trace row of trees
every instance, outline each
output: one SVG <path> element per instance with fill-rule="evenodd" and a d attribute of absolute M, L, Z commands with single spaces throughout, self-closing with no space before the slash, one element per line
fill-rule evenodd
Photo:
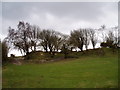
<path fill-rule="evenodd" d="M 10 45 L 14 46 L 14 48 L 20 50 L 20 52 L 24 55 L 30 54 L 28 53 L 31 51 L 36 51 L 38 46 L 44 47 L 43 48 L 45 52 L 48 52 L 49 50 L 50 54 L 54 55 L 54 52 L 58 52 L 60 50 L 66 51 L 62 49 L 66 47 L 67 47 L 67 49 L 72 51 L 73 49 L 78 48 L 81 50 L 79 51 L 83 51 L 83 46 L 85 45 L 86 50 L 88 49 L 88 45 L 89 45 L 91 41 L 93 47 L 94 49 L 97 42 L 97 37 L 94 29 L 80 29 L 71 31 L 71 33 L 70 35 L 66 35 L 56 31 L 47 29 L 47 30 L 45 29 L 41 30 L 38 26 L 32 25 L 31 25 L 28 23 L 22 22 L 20 21 L 18 25 L 16 30 L 9 27 L 9 32 L 7 38 L 6 36 L 6 41 L 10 43 Z M 111 31 L 106 37 L 104 42 L 111 42 L 112 40 L 112 44 L 117 44 L 118 46 L 118 37 L 114 36 L 114 35 Z M 117 41 L 114 41 L 115 40 Z"/>
<path fill-rule="evenodd" d="M 91 41 L 93 47 L 94 49 L 97 42 L 97 39 L 96 34 L 94 29 L 77 29 L 79 30 L 75 30 L 71 31 L 71 34 L 69 39 L 70 41 L 70 45 L 71 43 L 72 47 L 76 47 L 80 49 L 82 52 L 83 50 L 83 45 L 85 45 L 86 51 L 88 49 L 88 45 L 89 45 Z"/>
<path fill-rule="evenodd" d="M 47 53 L 48 51 L 49 50 L 51 54 L 56 51 L 60 50 L 61 47 L 63 43 L 65 43 L 67 36 L 68 35 L 65 35 L 53 30 L 42 30 L 37 26 L 30 25 L 29 23 L 19 22 L 18 27 L 18 29 L 17 30 L 13 29 L 10 26 L 9 28 L 9 32 L 7 38 L 6 37 L 7 42 L 8 42 L 17 49 L 20 50 L 21 53 L 25 55 L 29 54 L 30 51 L 36 51 L 37 46 L 42 46 Z"/>

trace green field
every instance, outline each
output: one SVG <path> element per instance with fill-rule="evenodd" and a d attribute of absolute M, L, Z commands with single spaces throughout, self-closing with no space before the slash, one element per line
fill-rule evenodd
<path fill-rule="evenodd" d="M 18 66 L 18 65 L 9 64 L 3 68 L 3 88 L 117 88 L 118 86 L 118 57 L 115 53 L 115 55 L 110 55 L 101 57 L 99 56 L 86 56 L 75 59 L 68 59 L 60 61 L 47 63 L 39 64 L 23 64 Z"/>

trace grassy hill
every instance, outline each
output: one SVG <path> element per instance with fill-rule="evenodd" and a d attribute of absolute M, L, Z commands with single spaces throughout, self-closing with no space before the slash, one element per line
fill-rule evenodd
<path fill-rule="evenodd" d="M 74 51 L 70 52 L 72 51 L 69 51 L 67 57 L 71 59 L 72 58 L 78 58 L 83 57 L 90 56 L 94 57 L 95 56 L 99 57 L 110 56 L 115 54 L 118 53 L 118 50 L 115 50 L 115 52 L 111 51 L 113 50 L 109 48 L 98 48 L 94 49 L 90 49 L 86 51 L 82 52 L 78 51 L 79 52 Z M 30 54 L 26 56 L 30 58 L 29 59 L 28 61 L 32 61 L 30 60 L 34 61 L 47 60 L 47 61 L 54 60 L 59 60 L 64 59 L 64 54 L 60 52 L 55 52 L 55 53 L 54 57 L 53 55 L 50 55 L 49 51 L 48 53 L 40 51 L 38 51 L 34 52 L 28 53 Z"/>
<path fill-rule="evenodd" d="M 79 56 L 76 58 L 71 58 L 60 60 L 57 62 L 45 63 L 41 64 L 29 63 L 25 63 L 21 65 L 17 66 L 18 65 L 9 64 L 3 68 L 3 88 L 114 88 L 118 87 L 118 55 L 116 51 L 113 55 L 113 52 L 109 49 L 105 48 L 104 51 L 105 52 L 104 55 L 100 55 L 98 50 L 90 50 L 86 52 L 82 53 L 75 53 L 77 52 L 71 53 L 74 56 Z M 41 61 L 41 57 L 43 60 L 45 56 L 39 53 L 40 52 L 35 52 L 35 55 L 31 54 L 31 58 L 35 60 L 40 59 Z M 61 54 L 55 57 L 59 58 L 63 55 Z M 42 55 L 43 57 L 40 56 Z"/>

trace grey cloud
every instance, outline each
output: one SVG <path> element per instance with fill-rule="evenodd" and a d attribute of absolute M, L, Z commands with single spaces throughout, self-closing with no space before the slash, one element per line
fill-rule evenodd
<path fill-rule="evenodd" d="M 28 17 L 32 13 L 37 13 L 41 14 L 45 13 L 49 12 L 47 13 L 53 13 L 51 14 L 55 15 L 60 18 L 68 17 L 77 19 L 88 20 L 97 20 L 98 18 L 99 17 L 103 15 L 105 13 L 102 13 L 103 11 L 102 7 L 103 9 L 107 4 L 111 4 L 107 2 L 108 3 L 102 2 L 73 2 L 75 3 L 67 2 L 49 2 L 45 3 L 41 2 L 33 2 L 35 3 L 27 2 L 8 2 L 10 3 L 3 2 L 3 18 L 12 19 L 23 19 L 23 20 Z"/>
<path fill-rule="evenodd" d="M 93 28 L 97 28 L 95 27 L 102 24 L 108 24 L 108 26 L 116 24 L 117 20 L 112 18 L 116 17 L 118 15 L 113 15 L 114 13 L 116 14 L 117 7 L 117 3 L 111 2 L 74 2 L 44 2 L 22 2 L 3 2 L 2 5 L 2 9 L 3 27 L 3 34 L 6 35 L 8 27 L 10 26 L 14 27 L 13 28 L 17 26 L 19 20 L 27 21 L 30 23 L 38 25 L 43 28 L 50 28 L 61 31 L 61 32 L 65 33 L 70 32 L 70 30 L 83 26 L 87 27 L 92 26 Z M 48 18 L 45 16 L 49 14 L 53 17 L 53 19 L 50 17 Z"/>
<path fill-rule="evenodd" d="M 16 19 L 21 19 L 21 16 L 24 20 L 27 16 L 28 15 L 29 15 L 30 10 L 28 10 L 28 9 L 25 5 L 24 3 L 8 2 L 3 2 L 2 7 L 3 20 L 4 18 L 7 19 L 13 20 Z"/>
<path fill-rule="evenodd" d="M 0 17 L 2 17 L 2 3 L 0 1 Z"/>

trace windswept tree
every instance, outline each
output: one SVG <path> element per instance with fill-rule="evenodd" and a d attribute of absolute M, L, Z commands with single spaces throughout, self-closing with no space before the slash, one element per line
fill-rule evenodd
<path fill-rule="evenodd" d="M 120 45 L 117 44 L 119 44 L 118 40 L 118 36 L 116 35 L 111 31 L 110 30 L 107 36 L 106 34 L 106 43 L 108 47 L 113 48 L 113 47 L 116 48 Z"/>
<path fill-rule="evenodd" d="M 10 27 L 9 28 L 9 32 L 7 38 L 9 42 L 13 45 L 15 49 L 17 49 L 21 51 L 21 53 L 25 53 L 23 54 L 25 55 L 29 54 L 30 50 L 29 52 L 31 45 L 31 36 L 30 36 L 32 32 L 31 33 L 32 29 L 31 31 L 31 25 L 29 23 L 25 23 L 20 21 L 17 27 L 18 29 L 17 30 L 13 29 Z"/>
<path fill-rule="evenodd" d="M 48 43 L 50 35 L 50 34 L 49 30 L 42 30 L 39 34 L 39 38 L 40 44 L 44 49 L 47 53 L 48 51 Z"/>
<path fill-rule="evenodd" d="M 54 38 L 54 43 L 53 41 L 54 45 L 54 51 L 58 52 L 58 50 L 61 50 L 63 44 L 68 42 L 67 41 L 68 36 L 64 34 L 57 32 L 56 33 L 56 34 Z"/>
<path fill-rule="evenodd" d="M 97 39 L 96 34 L 94 29 L 90 29 L 89 31 L 89 35 L 93 48 L 94 50 L 97 43 Z"/>
<path fill-rule="evenodd" d="M 31 29 L 29 30 L 31 30 L 29 35 L 30 43 L 30 48 L 32 51 L 36 51 L 36 49 L 38 42 L 40 29 L 38 26 L 34 25 L 32 26 L 31 24 Z"/>
<path fill-rule="evenodd" d="M 39 35 L 40 45 L 43 46 L 44 49 L 47 53 L 48 51 L 49 50 L 51 54 L 54 54 L 54 52 L 58 52 L 58 50 L 60 50 L 62 46 L 62 44 L 65 40 L 64 37 L 66 36 L 56 31 L 52 30 L 45 30 L 45 29 L 41 31 Z"/>
<path fill-rule="evenodd" d="M 111 27 L 113 28 L 109 28 L 111 29 L 107 32 L 103 34 L 103 42 L 101 43 L 101 47 L 104 47 L 115 48 L 119 47 L 119 40 L 118 31 L 118 27 Z"/>
<path fill-rule="evenodd" d="M 10 26 L 9 28 L 8 35 L 6 38 L 7 40 L 11 45 L 11 49 L 13 47 L 16 49 L 20 50 L 21 54 L 23 49 L 24 52 L 23 42 L 22 44 L 21 38 L 20 40 L 18 33 L 17 32 L 17 30 L 16 32 L 14 28 L 13 30 Z"/>
<path fill-rule="evenodd" d="M 83 29 L 84 39 L 84 44 L 87 51 L 89 43 L 90 42 L 89 35 L 90 34 L 89 29 Z"/>
<path fill-rule="evenodd" d="M 74 45 L 73 46 L 77 47 L 82 51 L 83 51 L 83 47 L 85 38 L 84 37 L 84 33 L 83 29 L 81 29 L 77 30 L 71 31 L 70 39 L 70 43 Z"/>
<path fill-rule="evenodd" d="M 106 41 L 107 45 L 111 47 L 113 45 L 114 41 L 114 35 L 112 31 L 109 31 L 108 35 L 106 37 Z"/>
<path fill-rule="evenodd" d="M 56 40 L 57 35 L 56 37 L 56 32 L 52 30 L 50 32 L 49 30 L 49 35 L 48 46 L 51 54 L 53 54 L 53 53 L 55 49 L 55 44 L 57 43 L 55 43 L 57 39 Z"/>

